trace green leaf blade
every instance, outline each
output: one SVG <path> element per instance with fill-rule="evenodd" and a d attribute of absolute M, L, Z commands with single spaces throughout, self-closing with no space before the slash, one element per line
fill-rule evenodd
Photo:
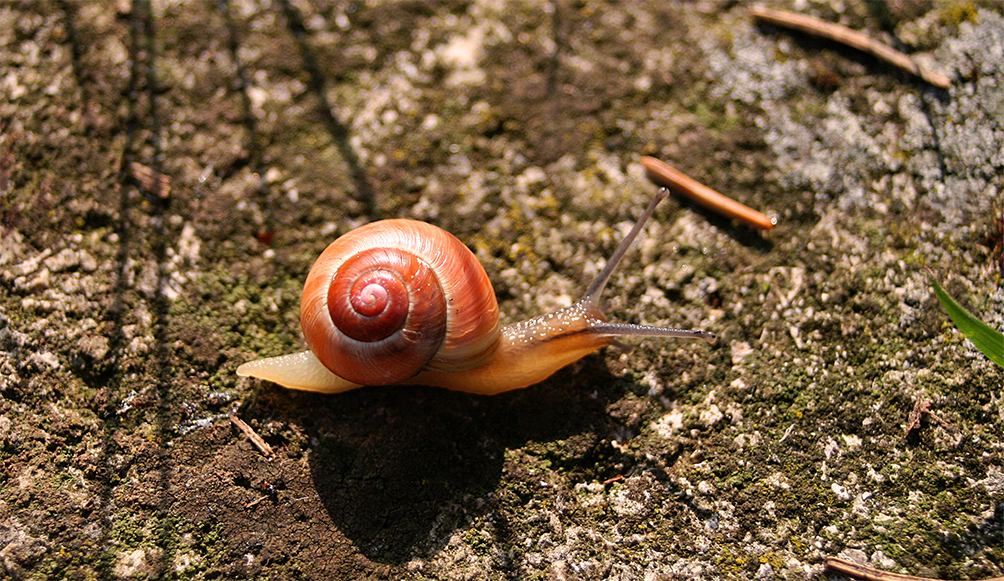
<path fill-rule="evenodd" d="M 1004 335 L 992 328 L 975 317 L 945 292 L 932 275 L 930 279 L 937 297 L 960 332 L 970 339 L 979 350 L 998 366 L 1004 367 Z"/>

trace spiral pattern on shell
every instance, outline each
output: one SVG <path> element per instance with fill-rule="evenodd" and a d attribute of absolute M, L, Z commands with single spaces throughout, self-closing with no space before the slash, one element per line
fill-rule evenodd
<path fill-rule="evenodd" d="M 499 338 L 498 307 L 489 279 L 472 252 L 451 234 L 426 223 L 401 219 L 376 222 L 351 231 L 333 242 L 318 258 L 307 277 L 301 304 L 301 325 L 310 350 L 330 371 L 354 383 L 377 385 L 403 382 L 424 369 L 444 371 L 462 370 L 482 363 L 497 347 Z"/>

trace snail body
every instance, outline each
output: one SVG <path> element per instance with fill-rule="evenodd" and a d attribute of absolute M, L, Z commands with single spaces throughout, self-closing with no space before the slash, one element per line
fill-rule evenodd
<path fill-rule="evenodd" d="M 500 326 L 498 304 L 488 276 L 472 252 L 454 236 L 439 228 L 420 221 L 397 219 L 374 222 L 347 233 L 330 244 L 314 263 L 305 283 L 301 304 L 301 326 L 310 351 L 248 362 L 236 369 L 239 376 L 252 376 L 295 389 L 333 393 L 368 385 L 421 384 L 480 394 L 493 394 L 536 384 L 564 366 L 614 342 L 617 336 L 664 336 L 715 340 L 714 333 L 608 322 L 599 307 L 600 295 L 613 271 L 667 191 L 658 194 L 579 301 L 557 311 L 506 326 Z"/>

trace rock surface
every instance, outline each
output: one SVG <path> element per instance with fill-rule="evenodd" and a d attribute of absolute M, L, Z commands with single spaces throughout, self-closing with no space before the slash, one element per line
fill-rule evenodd
<path fill-rule="evenodd" d="M 324 2 L 277 0 L 90 2 L 63 0 L 0 5 L 0 575 L 16 579 L 789 579 L 822 578 L 821 560 L 836 555 L 899 573 L 973 579 L 1004 575 L 1004 374 L 954 328 L 932 293 L 925 266 L 970 310 L 998 329 L 1004 327 L 1001 251 L 1004 225 L 1004 18 L 998 2 L 769 2 L 868 32 L 954 79 L 942 92 L 856 51 L 752 22 L 742 2 Z M 778 227 L 763 235 L 679 200 L 660 209 L 606 292 L 607 312 L 615 320 L 712 329 L 721 337 L 716 345 L 676 340 L 638 342 L 629 354 L 607 349 L 528 389 L 487 398 L 422 387 L 369 388 L 334 396 L 294 393 L 234 375 L 244 360 L 300 350 L 299 286 L 314 257 L 336 236 L 379 217 L 427 219 L 455 234 L 475 251 L 496 286 L 505 323 L 568 304 L 583 291 L 654 191 L 636 159 L 651 154 L 738 200 L 778 216 Z M 266 459 L 229 420 L 242 417 L 276 452 Z"/>

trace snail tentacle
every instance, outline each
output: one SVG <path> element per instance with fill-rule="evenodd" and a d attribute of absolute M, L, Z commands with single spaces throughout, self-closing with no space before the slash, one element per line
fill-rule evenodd
<path fill-rule="evenodd" d="M 577 303 L 594 316 L 594 322 L 588 327 L 592 333 L 612 337 L 623 336 L 668 337 L 703 339 L 713 344 L 717 338 L 715 333 L 702 330 L 687 330 L 623 323 L 608 323 L 599 308 L 601 294 L 613 273 L 622 260 L 647 221 L 652 217 L 658 204 L 668 197 L 669 189 L 661 188 L 625 238 L 620 243 L 606 265 L 595 278 Z"/>

